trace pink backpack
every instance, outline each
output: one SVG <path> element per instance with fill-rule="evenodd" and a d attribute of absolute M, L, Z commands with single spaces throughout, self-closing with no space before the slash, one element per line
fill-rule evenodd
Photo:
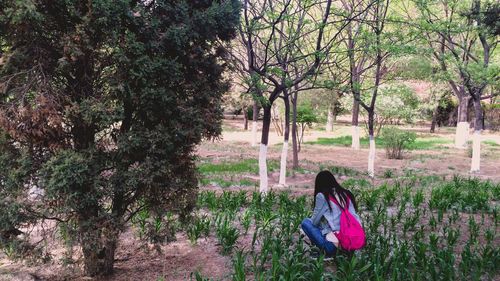
<path fill-rule="evenodd" d="M 352 251 L 360 249 L 364 247 L 366 243 L 366 236 L 362 226 L 358 221 L 349 211 L 350 200 L 347 196 L 347 203 L 345 208 L 342 208 L 339 203 L 334 197 L 330 196 L 330 200 L 336 204 L 341 209 L 340 222 L 340 228 L 339 232 L 334 233 L 339 241 L 341 248 L 348 251 Z"/>

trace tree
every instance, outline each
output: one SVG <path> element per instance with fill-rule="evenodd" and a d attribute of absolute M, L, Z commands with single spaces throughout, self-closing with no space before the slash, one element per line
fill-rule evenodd
<path fill-rule="evenodd" d="M 0 36 L 6 45 L 3 62 L 0 68 L 0 127 L 2 131 L 0 168 L 0 205 L 4 211 L 0 212 L 0 233 L 11 233 L 44 220 L 52 220 L 61 225 L 74 226 L 83 255 L 85 273 L 91 276 L 111 273 L 119 235 L 128 221 L 138 212 L 146 209 L 161 219 L 167 209 L 185 217 L 196 202 L 197 179 L 194 161 L 195 146 L 204 138 L 213 138 L 220 134 L 222 113 L 221 102 L 228 85 L 221 75 L 226 67 L 222 63 L 225 52 L 219 43 L 233 38 L 239 18 L 239 3 L 235 1 L 136 1 L 125 0 L 75 1 L 29 0 L 25 1 L 0 1 Z M 29 232 L 22 245 L 16 235 L 2 235 L 1 246 L 26 245 L 29 241 Z M 36 187 L 41 190 L 37 199 L 30 199 L 29 190 Z"/>
<path fill-rule="evenodd" d="M 459 99 L 458 120 L 455 143 L 458 148 L 465 148 L 469 127 L 466 117 L 469 101 L 472 100 L 475 114 L 473 146 L 473 154 L 471 166 L 471 172 L 479 172 L 480 164 L 480 140 L 483 127 L 483 110 L 480 101 L 486 98 L 482 95 L 488 87 L 498 80 L 499 66 L 490 60 L 498 43 L 497 28 L 491 25 L 491 12 L 499 6 L 490 1 L 471 0 L 467 1 L 448 0 L 437 3 L 430 1 L 421 1 L 415 2 L 419 12 L 418 26 L 426 35 L 428 44 L 434 57 L 439 63 L 447 79 L 452 90 Z"/>
<path fill-rule="evenodd" d="M 324 6 L 322 2 L 310 2 L 298 0 L 262 1 L 244 0 L 242 18 L 239 30 L 239 41 L 241 48 L 236 48 L 233 57 L 241 68 L 245 71 L 252 82 L 251 87 L 256 89 L 255 93 L 261 104 L 264 114 L 259 159 L 260 191 L 265 193 L 268 189 L 267 160 L 267 149 L 271 119 L 271 109 L 273 104 L 285 90 L 290 89 L 302 82 L 317 71 L 328 50 L 332 40 L 326 37 L 324 30 L 329 21 L 332 1 L 328 0 Z M 312 48 L 302 48 L 301 42 L 307 42 Z M 243 52 L 245 60 L 238 56 Z M 291 69 L 291 64 L 296 65 L 296 69 Z M 292 70 L 297 70 L 296 75 L 292 75 Z M 289 146 L 284 144 L 284 150 Z"/>
<path fill-rule="evenodd" d="M 352 148 L 356 150 L 360 150 L 359 117 L 359 111 L 360 107 L 359 98 L 361 95 L 361 86 L 369 72 L 375 65 L 375 60 L 371 59 L 370 48 L 371 41 L 370 36 L 371 31 L 367 23 L 372 20 L 372 14 L 368 12 L 361 15 L 360 20 L 352 22 L 348 25 L 345 31 L 345 38 L 344 42 L 347 50 L 348 64 L 348 69 L 344 72 L 348 74 L 348 88 L 353 97 L 351 126 L 352 124 Z M 352 0 L 342 0 L 342 6 L 348 11 L 352 12 L 358 10 L 367 9 L 364 7 L 370 7 L 374 1 Z"/>
<path fill-rule="evenodd" d="M 366 20 L 367 28 L 365 32 L 367 43 L 363 48 L 366 53 L 362 60 L 365 61 L 370 60 L 369 67 L 365 68 L 365 79 L 361 79 L 358 67 L 356 66 L 353 46 L 348 46 L 348 52 L 350 72 L 350 79 L 349 83 L 354 100 L 353 111 L 353 118 L 359 114 L 355 112 L 356 106 L 360 106 L 367 112 L 368 118 L 369 147 L 368 166 L 368 172 L 371 177 L 374 177 L 375 150 L 374 125 L 375 127 L 375 106 L 383 76 L 387 73 L 387 68 L 384 63 L 390 53 L 388 47 L 393 44 L 392 40 L 398 40 L 398 36 L 392 36 L 391 33 L 384 30 L 387 25 L 387 14 L 389 7 L 390 0 L 376 0 L 369 11 L 369 16 Z M 363 91 L 361 80 L 365 80 L 365 83 L 372 82 L 369 88 Z M 367 71 L 371 68 L 375 69 L 372 71 Z M 371 74 L 373 78 L 368 80 Z"/>
<path fill-rule="evenodd" d="M 304 133 L 307 128 L 308 127 L 312 127 L 313 123 L 317 123 L 318 121 L 317 117 L 312 108 L 310 104 L 304 104 L 306 105 L 302 105 L 297 108 L 297 122 L 299 125 L 299 130 L 296 132 L 299 146 L 299 153 L 301 149 L 301 144 L 303 140 Z"/>
<path fill-rule="evenodd" d="M 395 84 L 393 85 L 388 85 L 387 87 L 381 88 L 381 91 L 377 106 L 377 113 L 375 117 L 375 123 L 374 125 L 376 129 L 375 136 L 378 136 L 383 126 L 388 124 L 395 125 L 399 125 L 403 121 L 407 123 L 412 123 L 416 116 L 419 103 L 418 97 L 415 94 L 408 86 Z"/>

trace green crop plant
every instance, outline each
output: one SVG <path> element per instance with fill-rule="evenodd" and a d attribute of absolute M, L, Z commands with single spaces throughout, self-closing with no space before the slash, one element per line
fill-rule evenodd
<path fill-rule="evenodd" d="M 383 177 L 387 179 L 392 178 L 393 178 L 394 174 L 394 170 L 392 169 L 386 169 L 384 172 Z"/>
<path fill-rule="evenodd" d="M 232 280 L 235 281 L 245 281 L 246 279 L 246 268 L 245 266 L 247 257 L 245 253 L 241 250 L 237 251 L 233 261 L 233 270 L 234 272 L 232 276 Z"/>
<path fill-rule="evenodd" d="M 211 220 L 223 254 L 229 254 L 235 246 L 241 231 L 245 235 L 250 232 L 247 246 L 242 239 L 240 248 L 232 255 L 232 280 L 250 279 L 255 280 L 496 280 L 500 272 L 495 265 L 499 264 L 498 235 L 498 206 L 491 206 L 491 201 L 497 200 L 497 185 L 491 182 L 459 177 L 449 180 L 428 176 L 420 176 L 412 170 L 409 178 L 401 179 L 378 186 L 364 185 L 362 179 L 352 179 L 345 181 L 352 186 L 348 188 L 356 195 L 358 210 L 367 234 L 367 246 L 352 257 L 339 251 L 335 260 L 331 262 L 310 258 L 309 253 L 316 250 L 305 245 L 297 233 L 302 220 L 312 214 L 312 195 L 299 196 L 286 192 L 270 192 L 264 195 L 257 192 L 227 191 L 219 193 L 200 192 L 199 205 Z M 472 198 L 472 190 L 477 190 L 480 196 Z"/>
<path fill-rule="evenodd" d="M 209 235 L 210 231 L 210 226 L 211 222 L 209 217 L 205 215 L 204 215 L 200 217 L 195 217 L 193 218 L 193 222 L 188 226 L 187 230 L 187 234 L 189 239 L 191 243 L 196 244 L 198 238 L 202 237 L 202 236 L 206 237 Z"/>
<path fill-rule="evenodd" d="M 241 223 L 244 230 L 244 234 L 247 234 L 249 229 L 252 222 L 252 212 L 250 209 L 246 209 L 242 214 L 240 218 Z"/>
<path fill-rule="evenodd" d="M 418 189 L 415 193 L 413 197 L 412 203 L 414 208 L 417 209 L 424 201 L 424 193 L 422 189 Z"/>
<path fill-rule="evenodd" d="M 199 271 L 196 271 L 192 273 L 191 272 L 189 280 L 190 279 L 192 281 L 215 281 L 215 279 L 204 277 L 203 276 Z"/>
<path fill-rule="evenodd" d="M 216 194 L 214 191 L 204 191 L 199 194 L 198 199 L 198 206 L 201 207 L 205 207 L 209 209 L 209 210 L 213 212 L 214 211 L 218 208 L 218 202 Z"/>
<path fill-rule="evenodd" d="M 147 231 L 148 220 L 150 219 L 150 215 L 149 211 L 145 208 L 138 212 L 133 216 L 131 220 L 137 231 L 139 238 L 139 239 L 143 239 L 146 235 Z"/>
<path fill-rule="evenodd" d="M 369 270 L 372 265 L 371 263 L 364 264 L 358 260 L 355 256 L 351 258 L 347 258 L 340 255 L 337 259 L 338 264 L 337 267 L 338 267 L 336 276 L 336 280 L 355 281 L 360 281 L 365 279 L 364 273 Z"/>
<path fill-rule="evenodd" d="M 479 210 L 486 211 L 490 209 L 488 202 L 491 200 L 498 200 L 497 192 L 500 187 L 500 184 L 494 184 L 488 181 L 481 181 L 476 178 L 463 178 L 455 176 L 452 181 L 443 183 L 432 189 L 430 202 L 431 208 L 445 210 L 455 207 L 474 212 Z"/>
<path fill-rule="evenodd" d="M 231 223 L 228 217 L 224 217 L 216 226 L 216 234 L 220 244 L 222 248 L 222 252 L 225 256 L 230 253 L 234 247 L 237 240 L 240 234 L 237 228 L 231 225 Z"/>

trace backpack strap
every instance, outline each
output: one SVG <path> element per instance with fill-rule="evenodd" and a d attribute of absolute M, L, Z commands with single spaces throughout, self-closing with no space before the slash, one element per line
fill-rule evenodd
<path fill-rule="evenodd" d="M 329 197 L 330 201 L 334 202 L 342 211 L 350 209 L 349 208 L 350 200 L 349 196 L 345 196 L 347 197 L 346 208 L 342 207 L 335 197 L 334 197 L 330 195 Z"/>

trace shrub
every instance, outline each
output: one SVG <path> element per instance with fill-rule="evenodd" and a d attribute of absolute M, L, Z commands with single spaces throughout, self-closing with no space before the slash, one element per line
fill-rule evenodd
<path fill-rule="evenodd" d="M 385 147 L 388 159 L 402 159 L 404 150 L 409 149 L 410 145 L 414 143 L 416 139 L 416 133 L 401 130 L 395 127 L 385 128 L 382 132 L 382 137 L 386 143 L 386 147 Z"/>
<path fill-rule="evenodd" d="M 499 131 L 500 129 L 500 104 L 497 103 L 495 104 L 484 105 L 484 113 L 486 124 L 485 124 L 488 129 L 495 131 Z"/>

